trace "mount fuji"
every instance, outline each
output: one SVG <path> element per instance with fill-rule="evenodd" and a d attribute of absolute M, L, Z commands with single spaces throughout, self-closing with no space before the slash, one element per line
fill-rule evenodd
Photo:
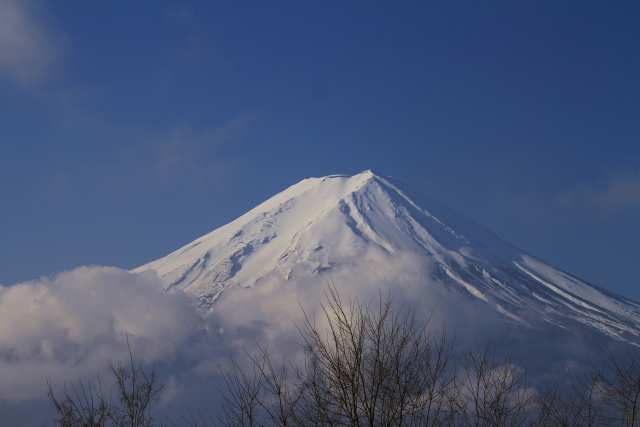
<path fill-rule="evenodd" d="M 551 324 L 565 330 L 583 330 L 600 333 L 617 340 L 640 345 L 640 304 L 585 282 L 544 262 L 504 241 L 480 225 L 413 191 L 403 183 L 370 171 L 353 176 L 339 175 L 305 179 L 271 198 L 230 223 L 155 261 L 137 268 L 134 272 L 155 270 L 166 290 L 180 289 L 192 296 L 203 311 L 216 310 L 218 300 L 229 290 L 261 288 L 275 280 L 293 292 L 295 287 L 314 279 L 326 282 L 347 272 L 359 269 L 377 280 L 393 283 L 406 265 L 421 272 L 418 282 L 430 283 L 430 287 L 416 283 L 417 291 L 426 294 L 435 287 L 456 299 L 489 309 L 505 321 L 526 327 Z M 406 261 L 406 254 L 411 254 L 410 263 Z"/>

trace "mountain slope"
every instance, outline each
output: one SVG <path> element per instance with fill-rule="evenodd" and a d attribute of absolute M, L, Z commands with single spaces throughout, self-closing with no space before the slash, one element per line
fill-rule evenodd
<path fill-rule="evenodd" d="M 353 268 L 374 251 L 392 262 L 397 253 L 416 253 L 429 265 L 430 279 L 466 299 L 486 305 L 515 322 L 527 325 L 533 319 L 566 328 L 582 325 L 623 341 L 640 343 L 640 305 L 615 294 L 586 283 L 535 258 L 505 242 L 481 226 L 424 197 L 415 194 L 402 183 L 367 171 L 354 176 L 337 175 L 306 179 L 266 201 L 234 221 L 200 238 L 163 258 L 140 267 L 136 271 L 151 269 L 156 271 L 168 289 L 179 288 L 196 299 L 202 308 L 211 308 L 225 289 L 238 286 L 252 287 L 275 275 L 284 281 L 297 282 L 307 277 L 328 275 Z"/>

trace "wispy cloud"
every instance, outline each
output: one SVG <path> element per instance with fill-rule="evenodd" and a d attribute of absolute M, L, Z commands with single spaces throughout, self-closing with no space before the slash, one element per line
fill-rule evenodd
<path fill-rule="evenodd" d="M 31 87 L 42 82 L 55 67 L 59 60 L 61 52 L 61 47 L 51 29 L 47 27 L 32 2 L 15 0 L 5 0 L 0 2 L 0 77 L 4 77 L 25 87 Z"/>
<path fill-rule="evenodd" d="M 242 149 L 242 145 L 250 138 L 256 122 L 265 117 L 266 113 L 256 112 L 241 113 L 216 126 L 197 126 L 189 122 L 154 128 L 121 126 L 117 123 L 98 115 L 75 113 L 71 106 L 69 116 L 78 118 L 73 124 L 83 135 L 96 140 L 98 144 L 113 147 L 104 156 L 81 159 L 77 156 L 71 161 L 54 166 L 39 189 L 49 195 L 76 194 L 90 187 L 89 191 L 99 191 L 103 194 L 137 194 L 141 192 L 169 192 L 178 189 L 198 189 L 225 186 L 249 161 L 247 151 Z M 72 120 L 64 118 L 66 124 Z"/>
<path fill-rule="evenodd" d="M 191 126 L 182 124 L 169 129 L 157 132 L 137 155 L 145 157 L 144 162 L 147 166 L 145 173 L 151 179 L 162 182 L 167 180 L 188 179 L 197 182 L 210 181 L 214 183 L 221 181 L 238 166 L 228 155 L 229 144 L 237 142 L 240 137 L 247 132 L 253 123 L 265 115 L 259 112 L 253 112 L 237 116 L 220 127 L 215 128 L 195 129 Z M 135 164 L 140 165 L 139 159 Z"/>
<path fill-rule="evenodd" d="M 627 171 L 613 176 L 601 183 L 586 185 L 580 185 L 569 190 L 561 194 L 558 198 L 558 202 L 561 207 L 568 208 L 581 208 L 595 210 L 598 214 L 607 215 L 629 209 L 640 209 L 640 172 Z"/>

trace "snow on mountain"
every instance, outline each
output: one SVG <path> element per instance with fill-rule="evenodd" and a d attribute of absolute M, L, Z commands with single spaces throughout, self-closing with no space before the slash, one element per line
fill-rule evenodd
<path fill-rule="evenodd" d="M 640 304 L 592 285 L 553 267 L 505 242 L 478 224 L 425 197 L 416 194 L 404 184 L 369 171 L 354 176 L 338 175 L 306 179 L 271 198 L 232 222 L 200 238 L 165 257 L 140 267 L 133 271 L 155 270 L 168 290 L 175 288 L 181 289 L 194 298 L 203 309 L 214 309 L 216 300 L 228 289 L 257 287 L 274 276 L 287 283 L 298 283 L 308 277 L 331 277 L 358 266 L 373 251 L 391 263 L 402 253 L 414 253 L 429 266 L 430 281 L 468 301 L 487 306 L 513 322 L 528 326 L 532 320 L 571 329 L 577 325 L 599 331 L 611 337 L 636 344 L 640 344 Z M 388 263 L 369 263 L 366 268 L 383 270 Z"/>

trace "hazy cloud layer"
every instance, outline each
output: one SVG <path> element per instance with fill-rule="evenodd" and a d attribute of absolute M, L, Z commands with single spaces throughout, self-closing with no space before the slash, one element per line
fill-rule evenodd
<path fill-rule="evenodd" d="M 303 264 L 298 266 L 292 272 L 293 280 L 286 280 L 279 274 L 275 273 L 265 278 L 253 288 L 234 287 L 222 294 L 208 320 L 224 332 L 216 338 L 220 340 L 219 348 L 223 348 L 230 354 L 243 356 L 244 351 L 256 352 L 256 344 L 269 348 L 279 357 L 288 357 L 300 351 L 301 336 L 299 331 L 305 312 L 320 330 L 327 324 L 320 304 L 325 303 L 329 282 L 336 286 L 345 305 L 355 296 L 363 304 L 371 303 L 375 313 L 381 299 L 393 298 L 395 309 L 414 309 L 419 319 L 429 322 L 429 328 L 439 332 L 445 326 L 449 336 L 463 346 L 473 344 L 477 337 L 490 331 L 496 338 L 508 331 L 503 320 L 488 307 L 463 297 L 457 291 L 444 288 L 442 284 L 431 279 L 433 266 L 428 258 L 414 254 L 397 252 L 391 255 L 380 250 L 369 249 L 356 260 L 344 259 L 343 269 L 339 266 L 320 275 L 313 276 L 305 273 Z M 213 365 L 209 359 L 200 367 L 205 371 L 216 372 L 220 360 Z"/>
<path fill-rule="evenodd" d="M 41 82 L 53 68 L 58 60 L 61 52 L 60 46 L 55 42 L 55 38 L 51 31 L 43 24 L 35 9 L 36 5 L 32 2 L 13 0 L 5 0 L 0 2 L 0 76 L 5 77 L 24 86 L 30 87 Z"/>
<path fill-rule="evenodd" d="M 18 284 L 8 288 L 0 287 L 0 375 L 3 379 L 0 389 L 0 400 L 15 400 L 42 396 L 45 378 L 50 375 L 58 381 L 99 373 L 106 367 L 107 360 L 127 360 L 127 334 L 136 358 L 149 362 L 171 357 L 179 346 L 197 329 L 198 321 L 191 300 L 183 294 L 162 292 L 158 278 L 152 273 L 134 274 L 114 267 L 81 267 L 52 278 Z"/>
<path fill-rule="evenodd" d="M 572 219 L 593 216 L 607 217 L 616 214 L 640 210 L 640 171 L 627 170 L 623 172 L 612 174 L 598 182 L 576 185 L 570 188 L 560 189 L 555 194 L 551 193 L 532 192 L 521 194 L 511 195 L 509 203 L 510 209 L 522 218 L 533 221 L 551 221 L 559 217 Z"/>
<path fill-rule="evenodd" d="M 628 209 L 640 209 L 640 173 L 636 172 L 624 172 L 613 176 L 605 182 L 600 184 L 584 185 L 578 186 L 567 191 L 559 196 L 558 201 L 561 206 L 568 208 L 581 208 L 594 209 L 600 214 L 605 215 Z"/>

